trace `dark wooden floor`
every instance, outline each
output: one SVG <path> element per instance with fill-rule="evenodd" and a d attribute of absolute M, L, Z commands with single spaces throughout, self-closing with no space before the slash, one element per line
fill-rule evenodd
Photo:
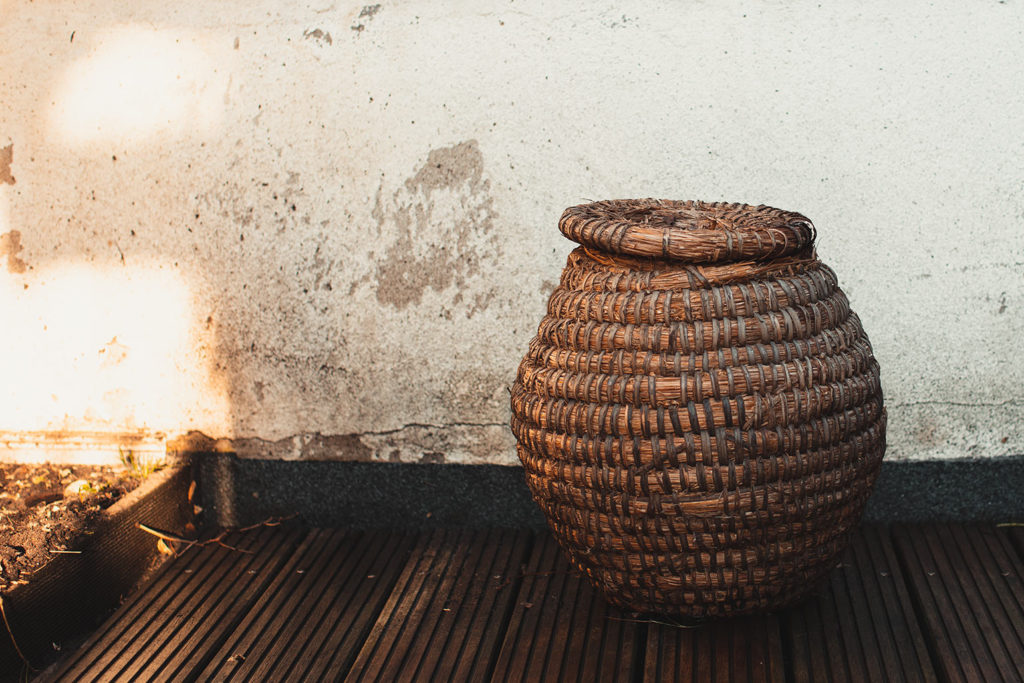
<path fill-rule="evenodd" d="M 225 544 L 194 548 L 167 564 L 81 647 L 44 675 L 43 680 L 137 680 L 568 681 L 898 681 L 991 681 L 1024 679 L 1024 528 L 975 525 L 864 527 L 824 589 L 810 601 L 785 613 L 684 628 L 666 622 L 644 621 L 607 606 L 569 567 L 550 536 L 521 532 L 438 531 L 420 535 L 266 528 L 226 537 Z"/>

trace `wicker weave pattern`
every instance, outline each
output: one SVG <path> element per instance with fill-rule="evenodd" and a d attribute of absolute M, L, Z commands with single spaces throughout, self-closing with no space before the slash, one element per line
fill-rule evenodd
<path fill-rule="evenodd" d="M 512 393 L 512 428 L 530 488 L 571 560 L 615 603 L 634 610 L 706 617 L 773 609 L 802 598 L 835 564 L 870 492 L 885 448 L 885 421 L 878 367 L 863 329 L 831 271 L 814 254 L 815 229 L 804 216 L 767 207 L 656 200 L 622 200 L 569 208 L 559 222 L 563 233 L 582 244 L 570 256 L 538 332 L 520 366 Z"/>
<path fill-rule="evenodd" d="M 744 260 L 763 260 L 796 253 L 813 244 L 815 233 L 812 223 L 800 214 L 762 206 L 754 207 L 736 204 L 646 199 L 642 200 L 596 202 L 567 209 L 558 224 L 563 234 L 580 244 L 610 253 L 660 258 L 683 263 L 714 263 Z"/>

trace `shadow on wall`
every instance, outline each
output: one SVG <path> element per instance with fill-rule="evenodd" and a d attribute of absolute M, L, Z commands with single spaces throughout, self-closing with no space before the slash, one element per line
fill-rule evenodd
<path fill-rule="evenodd" d="M 193 432 L 170 449 L 230 450 L 248 457 L 442 462 L 454 455 L 460 462 L 493 462 L 496 454 L 511 454 L 511 438 L 505 425 L 507 367 L 457 378 L 450 336 L 457 317 L 461 333 L 491 341 L 495 317 L 508 312 L 489 276 L 502 268 L 503 242 L 494 226 L 497 215 L 479 144 L 474 139 L 436 147 L 408 165 L 408 177 L 396 183 L 383 174 L 362 182 L 371 189 L 366 222 L 354 214 L 344 178 L 331 177 L 330 152 L 281 135 L 289 129 L 280 104 L 273 108 L 259 89 L 232 81 L 246 65 L 237 34 L 192 27 L 158 29 L 124 23 L 51 38 L 63 46 L 48 67 L 52 85 L 34 100 L 21 100 L 16 135 L 0 147 L 0 308 L 4 317 L 0 356 L 8 360 L 0 404 L 0 460 L 81 459 L 110 462 L 126 447 L 157 454 L 171 435 Z M 31 218 L 32 207 L 47 201 L 64 222 L 50 227 Z M 302 50 L 334 46 L 328 32 L 305 30 Z M 365 31 L 379 9 L 351 11 L 354 37 Z M 76 174 L 75 193 L 46 195 L 50 177 L 65 189 Z M 422 367 L 433 363 L 426 377 L 451 378 L 427 387 Z M 232 155 L 222 155 L 227 136 L 238 137 Z M 319 136 L 311 122 L 299 135 Z M 380 428 L 357 432 L 351 427 L 369 424 Z"/>
<path fill-rule="evenodd" d="M 314 247 L 293 241 L 288 244 L 313 254 L 269 248 L 260 258 L 258 290 L 288 291 L 291 295 L 279 300 L 254 299 L 220 315 L 217 350 L 234 408 L 233 435 L 283 431 L 294 435 L 275 440 L 240 437 L 214 444 L 217 450 L 229 450 L 247 457 L 328 460 L 333 459 L 439 463 L 456 456 L 460 462 L 493 461 L 495 453 L 511 452 L 510 436 L 504 420 L 481 421 L 479 415 L 493 414 L 495 401 L 504 412 L 506 402 L 504 368 L 498 367 L 490 374 L 467 377 L 463 367 L 486 364 L 455 356 L 453 335 L 477 328 L 492 328 L 498 290 L 487 278 L 501 267 L 503 247 L 494 227 L 496 215 L 478 143 L 471 140 L 432 150 L 398 185 L 383 178 L 375 191 L 368 229 L 348 245 L 345 232 L 317 231 Z M 282 232 L 303 232 L 301 222 L 317 199 L 298 192 L 285 197 L 295 216 Z M 266 243 L 265 211 L 258 211 L 244 234 L 246 245 Z M 437 407 L 444 419 L 416 419 L 409 416 L 423 411 L 423 402 Z M 323 425 L 368 425 L 380 425 L 370 430 L 325 432 Z M 424 383 L 423 375 L 438 377 L 436 383 Z M 289 429 L 274 429 L 275 424 L 289 424 Z"/>

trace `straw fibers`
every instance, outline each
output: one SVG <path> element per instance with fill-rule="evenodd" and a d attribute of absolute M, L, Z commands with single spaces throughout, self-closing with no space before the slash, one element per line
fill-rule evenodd
<path fill-rule="evenodd" d="M 573 250 L 519 371 L 512 391 L 512 427 L 531 492 L 572 563 L 615 604 L 632 610 L 702 618 L 776 609 L 805 597 L 835 565 L 862 513 L 885 449 L 885 415 L 877 365 L 869 342 L 833 271 L 816 257 L 814 225 L 802 215 L 763 206 L 657 200 L 617 200 L 567 208 L 558 227 L 581 246 Z"/>

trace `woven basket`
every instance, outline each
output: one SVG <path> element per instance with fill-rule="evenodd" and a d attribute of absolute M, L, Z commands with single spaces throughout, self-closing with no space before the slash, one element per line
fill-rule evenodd
<path fill-rule="evenodd" d="M 627 609 L 699 617 L 732 615 L 778 608 L 803 598 L 835 566 L 872 488 L 885 448 L 885 416 L 877 366 L 868 340 L 833 272 L 816 257 L 814 227 L 803 215 L 762 206 L 654 200 L 624 200 L 592 203 L 567 209 L 558 224 L 564 235 L 583 245 L 572 252 L 512 388 L 512 427 L 530 488 L 569 559 L 614 603 Z"/>

